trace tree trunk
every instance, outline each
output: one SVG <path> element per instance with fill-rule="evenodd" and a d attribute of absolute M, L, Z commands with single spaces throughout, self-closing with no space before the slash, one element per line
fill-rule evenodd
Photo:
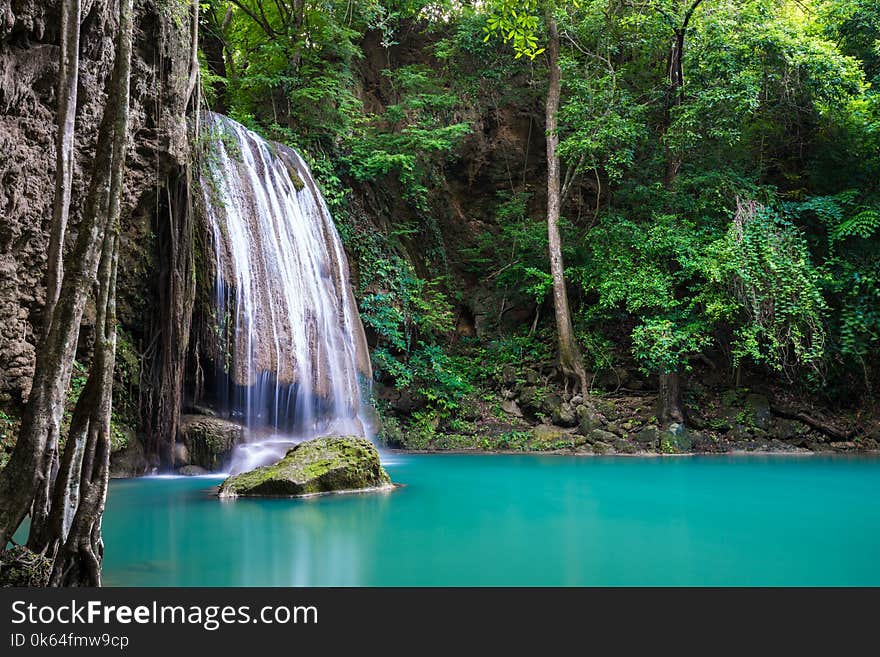
<path fill-rule="evenodd" d="M 77 238 L 70 256 L 64 260 L 70 265 L 64 276 L 48 332 L 37 355 L 32 391 L 23 415 L 19 437 L 8 464 L 0 474 L 0 542 L 5 545 L 21 523 L 47 476 L 43 466 L 47 448 L 54 449 L 58 434 L 85 304 L 96 276 L 111 204 L 112 176 L 117 173 L 117 186 L 121 187 L 121 167 L 119 155 L 124 153 L 125 131 L 120 140 L 120 129 L 127 131 L 131 41 L 131 0 L 123 0 L 120 9 L 122 16 L 116 60 L 110 82 L 110 91 L 100 127 L 92 177 L 83 217 L 78 227 Z"/>
<path fill-rule="evenodd" d="M 55 496 L 59 503 L 53 507 L 53 550 L 55 554 L 50 586 L 100 586 L 104 547 L 100 531 L 109 477 L 113 380 L 116 344 L 116 289 L 122 196 L 128 133 L 130 61 L 132 48 L 132 0 L 122 0 L 120 4 L 120 29 L 111 98 L 115 103 L 112 140 L 112 161 L 105 233 L 102 240 L 95 338 L 95 356 L 86 387 L 86 401 L 79 405 L 71 425 L 77 430 L 69 437 L 64 460 L 67 469 L 58 477 L 65 487 L 59 486 Z"/>
<path fill-rule="evenodd" d="M 61 3 L 61 30 L 57 100 L 56 169 L 52 224 L 50 232 L 46 277 L 46 297 L 43 312 L 43 337 L 48 333 L 60 290 L 63 273 L 63 247 L 69 214 L 74 161 L 75 121 L 76 112 L 79 59 L 78 55 L 80 35 L 79 28 L 81 11 L 80 0 L 70 0 Z"/>
<path fill-rule="evenodd" d="M 75 131 L 79 58 L 79 29 L 81 9 L 79 0 L 72 0 L 62 3 L 58 82 L 57 86 L 56 149 L 56 166 L 52 221 L 50 231 L 45 281 L 46 293 L 40 338 L 40 343 L 44 342 L 51 326 L 51 321 L 58 298 L 63 276 L 63 248 L 68 220 L 73 175 Z M 40 481 L 32 506 L 32 527 L 36 526 L 38 535 L 45 525 L 49 513 L 50 491 L 57 465 L 57 427 L 50 426 L 47 438 L 47 446 L 40 464 Z"/>
<path fill-rule="evenodd" d="M 547 51 L 549 60 L 550 76 L 546 101 L 546 118 L 547 182 L 547 215 L 549 250 L 560 364 L 566 379 L 574 379 L 580 387 L 583 394 L 588 392 L 587 378 L 579 348 L 574 338 L 566 287 L 559 224 L 561 197 L 560 160 L 558 153 L 557 114 L 560 102 L 561 73 L 559 63 L 559 37 L 557 24 L 552 12 L 548 11 L 546 18 L 550 38 Z"/>
<path fill-rule="evenodd" d="M 678 373 L 666 373 L 659 376 L 659 405 L 658 420 L 662 426 L 667 426 L 673 423 L 685 424 L 686 417 L 683 408 L 681 396 L 681 392 L 680 377 Z"/>

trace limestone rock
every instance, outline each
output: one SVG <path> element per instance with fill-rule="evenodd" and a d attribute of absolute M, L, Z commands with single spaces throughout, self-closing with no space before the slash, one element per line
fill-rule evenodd
<path fill-rule="evenodd" d="M 509 415 L 519 418 L 523 418 L 523 413 L 516 402 L 517 401 L 511 400 L 506 400 L 501 402 L 501 408 L 503 412 Z"/>
<path fill-rule="evenodd" d="M 587 442 L 595 445 L 598 442 L 604 443 L 610 446 L 619 438 L 616 435 L 610 432 L 598 429 L 594 429 L 587 434 L 586 437 Z"/>
<path fill-rule="evenodd" d="M 586 436 L 592 431 L 602 426 L 601 417 L 591 405 L 584 404 L 576 408 L 576 413 L 578 421 L 578 430 L 582 435 Z"/>
<path fill-rule="evenodd" d="M 135 435 L 129 436 L 125 447 L 112 453 L 110 459 L 110 471 L 109 476 L 112 478 L 127 478 L 141 476 L 147 472 L 148 466 L 143 445 Z"/>
<path fill-rule="evenodd" d="M 554 449 L 560 447 L 562 442 L 568 446 L 571 442 L 571 438 L 569 434 L 558 427 L 545 424 L 536 426 L 532 430 L 532 438 L 531 445 L 533 449 Z"/>
<path fill-rule="evenodd" d="M 568 402 L 563 402 L 553 410 L 552 415 L 553 424 L 563 427 L 575 427 L 578 423 L 578 419 L 574 408 Z"/>
<path fill-rule="evenodd" d="M 187 464 L 197 465 L 207 469 L 215 471 L 221 469 L 233 450 L 234 446 L 242 440 L 244 433 L 244 427 L 236 423 L 220 418 L 198 415 L 181 415 L 178 437 L 178 442 L 186 446 L 188 457 Z"/>
<path fill-rule="evenodd" d="M 367 439 L 352 436 L 319 438 L 301 443 L 289 450 L 286 456 L 276 463 L 230 477 L 222 483 L 219 493 L 220 498 L 232 498 L 242 496 L 298 497 L 324 493 L 379 489 L 386 489 L 392 487 L 391 479 L 381 466 L 378 451 Z"/>

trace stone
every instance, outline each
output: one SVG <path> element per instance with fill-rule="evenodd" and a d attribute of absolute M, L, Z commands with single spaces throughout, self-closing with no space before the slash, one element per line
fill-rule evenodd
<path fill-rule="evenodd" d="M 198 476 L 210 474 L 208 470 L 200 466 L 194 465 L 187 465 L 178 469 L 177 472 L 179 475 L 186 476 Z"/>
<path fill-rule="evenodd" d="M 313 439 L 296 445 L 278 462 L 227 478 L 221 486 L 218 495 L 222 498 L 233 498 L 243 496 L 300 497 L 326 493 L 389 489 L 393 487 L 390 478 L 381 465 L 378 452 L 374 445 L 364 438 L 352 436 L 330 436 Z"/>
<path fill-rule="evenodd" d="M 576 414 L 578 421 L 578 432 L 585 436 L 593 430 L 602 426 L 601 417 L 591 406 L 585 404 L 576 407 Z"/>
<path fill-rule="evenodd" d="M 557 414 L 561 406 L 564 402 L 561 396 L 555 393 L 551 393 L 544 396 L 541 406 L 541 410 L 548 416 L 552 418 L 556 412 Z"/>
<path fill-rule="evenodd" d="M 613 447 L 618 453 L 627 454 L 634 454 L 637 450 L 635 446 L 627 440 L 623 438 L 618 438 L 612 442 Z"/>
<path fill-rule="evenodd" d="M 693 447 L 693 436 L 683 424 L 675 423 L 671 423 L 666 430 L 661 433 L 660 442 L 661 449 L 664 451 L 681 452 L 689 452 Z"/>
<path fill-rule="evenodd" d="M 587 442 L 595 445 L 598 442 L 604 443 L 609 445 L 612 445 L 614 441 L 618 439 L 616 435 L 610 432 L 599 429 L 594 429 L 587 434 L 586 437 Z"/>
<path fill-rule="evenodd" d="M 516 401 L 512 400 L 505 400 L 501 402 L 501 408 L 503 412 L 509 415 L 519 418 L 523 418 L 523 413 Z"/>
<path fill-rule="evenodd" d="M 221 470 L 236 444 L 242 441 L 244 434 L 244 427 L 232 421 L 214 417 L 198 415 L 181 415 L 178 433 L 178 442 L 186 446 L 188 457 L 187 464 L 197 465 L 212 471 Z"/>
<path fill-rule="evenodd" d="M 519 404 L 523 411 L 529 414 L 534 415 L 542 411 L 542 395 L 538 388 L 531 386 L 525 386 L 521 388 L 518 399 Z"/>
<path fill-rule="evenodd" d="M 591 444 L 592 450 L 597 454 L 614 454 L 614 449 L 612 445 L 606 442 L 602 441 L 597 441 Z"/>
<path fill-rule="evenodd" d="M 529 385 L 534 386 L 538 384 L 540 380 L 540 374 L 535 370 L 530 368 L 523 371 L 523 375 L 525 380 Z"/>
<path fill-rule="evenodd" d="M 657 426 L 649 425 L 640 430 L 636 435 L 635 439 L 640 444 L 648 448 L 655 448 L 658 446 L 660 438 L 660 432 Z"/>
<path fill-rule="evenodd" d="M 554 449 L 564 446 L 560 443 L 565 443 L 564 447 L 571 445 L 571 436 L 563 430 L 553 425 L 542 424 L 537 426 L 532 429 L 532 434 L 531 447 L 538 450 L 547 449 Z"/>
<path fill-rule="evenodd" d="M 574 408 L 571 404 L 564 402 L 552 412 L 552 418 L 553 424 L 563 427 L 573 427 L 578 425 L 578 419 Z"/>
<path fill-rule="evenodd" d="M 110 478 L 127 478 L 140 476 L 146 473 L 148 469 L 148 465 L 143 445 L 136 436 L 130 435 L 127 440 L 125 447 L 112 453 L 110 457 L 110 469 L 109 474 Z"/>

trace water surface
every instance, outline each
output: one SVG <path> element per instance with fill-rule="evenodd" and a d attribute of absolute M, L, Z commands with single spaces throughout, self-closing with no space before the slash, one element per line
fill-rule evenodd
<path fill-rule="evenodd" d="M 213 494 L 217 478 L 150 478 L 112 482 L 104 522 L 106 584 L 144 586 L 226 585 L 230 586 L 657 585 L 880 585 L 880 458 L 785 457 L 599 458 L 548 456 L 394 455 L 386 466 L 393 479 L 405 486 L 390 493 L 326 497 L 303 500 L 218 500 Z"/>

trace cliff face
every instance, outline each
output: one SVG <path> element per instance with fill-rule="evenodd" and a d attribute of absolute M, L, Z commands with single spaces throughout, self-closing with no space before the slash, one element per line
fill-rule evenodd
<path fill-rule="evenodd" d="M 39 326 L 44 296 L 43 279 L 54 190 L 56 85 L 61 0 L 0 0 L 0 406 L 20 403 L 28 396 L 35 356 L 34 327 Z M 151 0 L 135 0 L 135 40 L 131 86 L 131 138 L 125 187 L 120 290 L 138 290 L 150 285 L 136 279 L 147 276 L 150 269 L 137 265 L 152 256 L 153 230 L 159 188 L 168 175 L 185 161 L 187 147 L 184 117 L 186 83 L 190 64 L 189 3 L 184 0 L 161 3 Z M 118 10 L 115 0 L 82 0 L 81 38 L 74 177 L 68 245 L 73 242 L 87 190 L 96 138 L 105 103 L 104 84 L 112 67 Z M 122 300 L 122 323 L 136 320 L 125 316 L 126 301 Z"/>

